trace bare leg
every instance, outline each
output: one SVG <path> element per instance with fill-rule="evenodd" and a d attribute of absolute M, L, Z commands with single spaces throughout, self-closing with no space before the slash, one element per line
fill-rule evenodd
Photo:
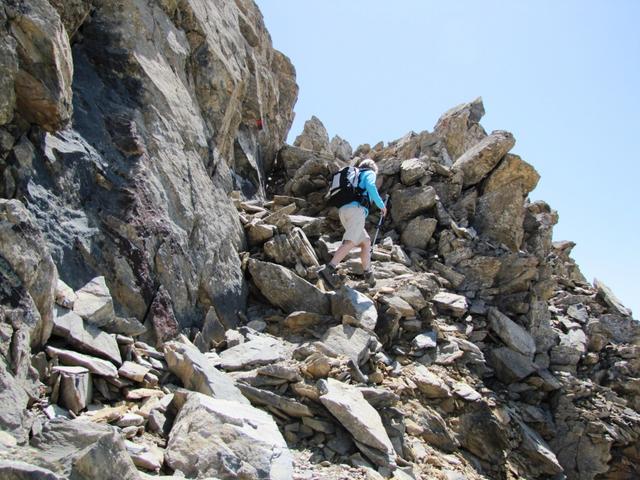
<path fill-rule="evenodd" d="M 370 269 L 371 257 L 370 258 L 371 242 L 368 238 L 359 244 L 361 249 L 360 256 L 361 261 L 364 271 L 368 271 Z"/>
<path fill-rule="evenodd" d="M 355 245 L 352 241 L 344 241 L 338 249 L 330 262 L 330 266 L 336 267 L 342 261 Z"/>

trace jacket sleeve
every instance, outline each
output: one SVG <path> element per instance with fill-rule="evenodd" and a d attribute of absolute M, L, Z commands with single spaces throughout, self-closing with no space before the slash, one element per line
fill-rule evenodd
<path fill-rule="evenodd" d="M 380 196 L 375 184 L 376 176 L 373 171 L 363 171 L 364 183 L 364 187 L 368 195 L 370 200 L 375 203 L 378 208 L 381 209 L 385 207 L 384 202 Z"/>

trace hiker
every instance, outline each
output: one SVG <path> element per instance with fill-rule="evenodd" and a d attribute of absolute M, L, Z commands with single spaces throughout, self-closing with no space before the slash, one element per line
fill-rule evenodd
<path fill-rule="evenodd" d="M 371 267 L 371 240 L 365 228 L 365 222 L 368 215 L 371 200 L 381 210 L 382 218 L 386 215 L 387 209 L 376 187 L 376 176 L 378 168 L 374 161 L 370 159 L 364 159 L 358 166 L 360 173 L 358 180 L 358 186 L 362 193 L 361 200 L 349 202 L 339 208 L 339 216 L 341 223 L 345 230 L 341 245 L 336 252 L 330 262 L 323 267 L 319 272 L 332 288 L 336 288 L 340 282 L 335 269 L 351 250 L 357 246 L 361 248 L 360 256 L 364 272 L 364 279 L 370 287 L 376 286 Z"/>

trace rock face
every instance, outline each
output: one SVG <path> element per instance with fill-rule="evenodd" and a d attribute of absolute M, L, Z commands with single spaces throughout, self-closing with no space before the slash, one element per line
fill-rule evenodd
<path fill-rule="evenodd" d="M 136 468 L 162 476 L 198 478 L 347 478 L 546 479 L 586 480 L 640 478 L 640 324 L 602 281 L 588 282 L 570 256 L 574 242 L 552 240 L 558 214 L 544 202 L 527 200 L 540 178 L 533 167 L 511 152 L 516 140 L 505 130 L 487 134 L 479 122 L 485 110 L 480 98 L 443 114 L 433 131 L 411 132 L 394 141 L 355 148 L 338 136 L 330 140 L 321 121 L 313 116 L 293 145 L 285 145 L 297 92 L 294 69 L 286 57 L 273 49 L 258 8 L 251 0 L 128 2 L 73 0 L 6 0 L 0 8 L 0 388 L 0 477 L 5 478 L 148 478 Z M 323 201 L 332 173 L 364 156 L 377 162 L 379 190 L 390 197 L 390 215 L 381 226 L 372 255 L 372 278 L 364 278 L 358 252 L 352 252 L 337 268 L 341 286 L 329 293 L 318 268 L 339 248 L 342 231 L 336 210 Z M 376 225 L 380 215 L 374 208 L 366 226 Z"/>
<path fill-rule="evenodd" d="M 116 5 L 110 1 L 91 6 L 86 2 L 11 1 L 0 44 L 3 52 L 0 81 L 17 95 L 3 100 L 1 125 L 13 119 L 19 125 L 35 124 L 52 133 L 34 135 L 22 142 L 33 147 L 22 163 L 12 162 L 0 192 L 3 197 L 23 198 L 41 228 L 63 279 L 76 289 L 99 274 L 104 275 L 119 313 L 143 319 L 160 285 L 168 292 L 177 321 L 182 327 L 199 326 L 212 302 L 220 305 L 218 312 L 227 325 L 236 325 L 238 310 L 244 309 L 247 293 L 237 254 L 243 247 L 244 237 L 228 195 L 234 187 L 248 196 L 264 196 L 265 172 L 270 168 L 292 122 L 297 90 L 293 67 L 285 56 L 273 49 L 260 13 L 254 3 L 226 1 L 216 6 L 203 2 Z M 16 145 L 22 132 L 15 128 L 3 132 Z M 74 42 L 73 34 L 81 28 L 83 42 Z"/>

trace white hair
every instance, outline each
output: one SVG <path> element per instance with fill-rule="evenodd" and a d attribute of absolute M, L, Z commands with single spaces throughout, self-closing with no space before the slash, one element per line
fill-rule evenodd
<path fill-rule="evenodd" d="M 367 168 L 372 170 L 377 174 L 378 170 L 378 166 L 377 165 L 372 159 L 368 158 L 361 161 L 358 166 L 360 168 Z"/>

